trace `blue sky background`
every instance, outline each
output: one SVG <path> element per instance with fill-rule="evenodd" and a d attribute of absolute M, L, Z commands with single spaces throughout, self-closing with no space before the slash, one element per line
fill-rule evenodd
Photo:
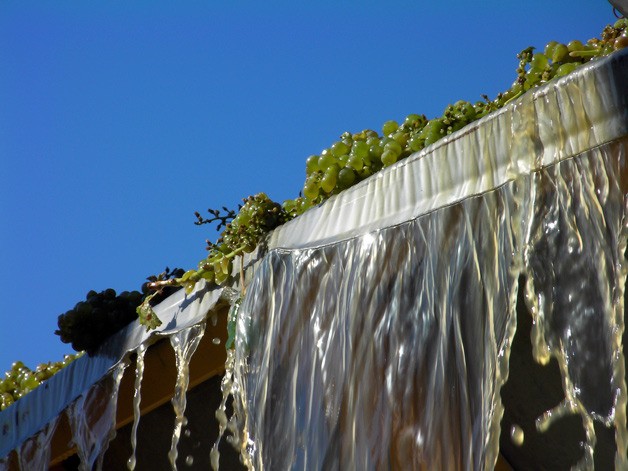
<path fill-rule="evenodd" d="M 205 238 L 216 239 L 216 231 L 194 225 L 194 212 L 224 206 L 235 207 L 243 197 L 262 191 L 278 201 L 296 197 L 303 183 L 306 157 L 330 145 L 343 131 L 378 130 L 387 119 L 403 120 L 410 112 L 439 116 L 446 105 L 460 99 L 475 101 L 508 89 L 515 77 L 516 53 L 530 45 L 542 47 L 550 40 L 566 41 L 598 36 L 604 25 L 615 21 L 610 4 L 603 0 L 447 2 L 397 1 L 254 2 L 35 2 L 2 0 L 0 8 L 0 374 L 19 358 L 33 368 L 39 363 L 60 359 L 72 350 L 54 335 L 58 315 L 73 307 L 91 289 L 137 290 L 146 277 L 169 267 L 192 268 L 205 254 Z"/>

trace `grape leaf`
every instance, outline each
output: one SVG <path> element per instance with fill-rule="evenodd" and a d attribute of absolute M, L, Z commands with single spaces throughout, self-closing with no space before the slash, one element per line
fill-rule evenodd
<path fill-rule="evenodd" d="M 150 304 L 150 300 L 160 292 L 156 292 L 146 297 L 142 303 L 138 307 L 136 311 L 139 317 L 140 324 L 145 325 L 148 331 L 155 328 L 159 327 L 162 323 Z"/>

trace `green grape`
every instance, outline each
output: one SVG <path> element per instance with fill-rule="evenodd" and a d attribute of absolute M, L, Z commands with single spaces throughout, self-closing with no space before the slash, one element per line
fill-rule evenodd
<path fill-rule="evenodd" d="M 7 408 L 14 403 L 14 399 L 12 395 L 8 393 L 3 393 L 1 394 L 0 395 L 0 410 L 3 410 Z"/>
<path fill-rule="evenodd" d="M 393 133 L 397 130 L 399 126 L 397 122 L 393 120 L 389 120 L 384 123 L 382 128 L 382 132 L 384 136 L 387 136 Z"/>
<path fill-rule="evenodd" d="M 346 154 L 344 154 L 338 158 L 337 161 L 337 165 L 341 168 L 345 166 L 346 166 L 350 156 Z"/>
<path fill-rule="evenodd" d="M 347 150 L 346 150 L 341 153 L 348 153 L 353 143 L 354 139 L 353 134 L 347 131 L 341 134 L 340 141 L 346 146 Z M 342 149 L 338 149 L 341 150 L 342 152 Z"/>
<path fill-rule="evenodd" d="M 328 194 L 332 192 L 336 185 L 337 179 L 338 174 L 333 172 L 325 172 L 325 173 L 321 180 L 321 188 Z"/>
<path fill-rule="evenodd" d="M 551 40 L 547 43 L 544 49 L 544 55 L 548 57 L 548 58 L 552 58 L 554 50 L 559 43 L 556 41 Z"/>
<path fill-rule="evenodd" d="M 518 81 L 515 81 L 509 90 L 503 95 L 504 103 L 508 103 L 509 101 L 513 100 L 518 97 L 524 92 L 524 88 L 522 84 Z"/>
<path fill-rule="evenodd" d="M 181 282 L 194 281 L 190 279 L 196 274 L 196 271 L 194 270 L 187 270 L 180 279 Z"/>
<path fill-rule="evenodd" d="M 402 154 L 403 149 L 402 145 L 394 139 L 391 139 L 385 143 L 384 148 L 384 153 L 388 151 L 394 153 L 397 157 Z"/>
<path fill-rule="evenodd" d="M 43 370 L 44 371 L 36 371 L 34 374 L 35 377 L 38 382 L 39 383 L 43 382 L 51 376 L 47 371 Z"/>
<path fill-rule="evenodd" d="M 619 19 L 614 23 L 613 27 L 617 29 L 624 29 L 628 28 L 628 18 L 624 17 Z"/>
<path fill-rule="evenodd" d="M 456 121 L 446 127 L 446 132 L 447 134 L 451 134 L 458 130 L 462 128 L 466 125 L 466 122 L 462 121 Z"/>
<path fill-rule="evenodd" d="M 296 201 L 296 206 L 297 212 L 298 214 L 302 214 L 307 210 L 313 206 L 312 202 L 308 200 L 305 198 L 298 198 L 294 201 Z"/>
<path fill-rule="evenodd" d="M 370 129 L 364 130 L 367 140 L 371 138 L 375 138 L 379 139 L 379 135 L 377 131 Z"/>
<path fill-rule="evenodd" d="M 628 47 L 628 36 L 624 34 L 616 39 L 614 42 L 613 46 L 615 50 L 619 50 Z"/>
<path fill-rule="evenodd" d="M 557 44 L 554 48 L 552 53 L 551 58 L 553 62 L 561 62 L 567 58 L 569 53 L 569 50 L 567 46 L 563 44 Z"/>
<path fill-rule="evenodd" d="M 220 271 L 221 272 L 217 272 L 219 271 L 215 272 L 215 281 L 217 285 L 222 285 L 229 277 L 229 275 Z"/>
<path fill-rule="evenodd" d="M 219 244 L 217 248 L 218 252 L 221 254 L 227 255 L 228 254 L 232 251 L 232 249 L 229 245 L 222 243 L 224 244 Z M 247 210 L 243 207 L 241 211 L 244 210 L 246 211 Z M 245 200 L 244 200 L 245 202 L 247 201 Z M 227 232 L 229 231 L 224 231 Z"/>
<path fill-rule="evenodd" d="M 442 119 L 431 119 L 427 124 L 421 133 L 424 138 L 424 143 L 426 147 L 430 145 L 440 139 L 445 133 L 445 128 L 444 123 Z"/>
<path fill-rule="evenodd" d="M 421 150 L 424 146 L 424 139 L 423 139 L 417 134 L 416 134 L 412 136 L 408 142 L 408 144 L 411 150 L 416 152 L 417 151 Z"/>
<path fill-rule="evenodd" d="M 214 283 L 215 281 L 215 272 L 212 270 L 203 270 L 199 273 L 201 273 L 201 277 L 210 283 Z"/>
<path fill-rule="evenodd" d="M 327 152 L 327 150 L 322 152 L 319 158 L 318 163 L 318 164 L 320 171 L 325 171 L 327 168 L 336 163 L 336 159 L 335 158 L 331 153 L 331 151 Z"/>
<path fill-rule="evenodd" d="M 248 211 L 244 210 L 246 211 L 240 211 L 237 216 L 237 224 L 240 226 L 245 226 L 249 224 L 253 216 L 253 212 L 252 211 Z"/>
<path fill-rule="evenodd" d="M 456 102 L 453 106 L 454 112 L 454 116 L 458 119 L 463 121 L 466 123 L 470 122 L 475 119 L 476 111 L 473 105 L 469 102 L 462 100 Z"/>
<path fill-rule="evenodd" d="M 381 140 L 379 136 L 375 135 L 376 136 L 369 136 L 366 141 L 366 142 L 369 146 L 378 145 L 380 144 Z"/>
<path fill-rule="evenodd" d="M 390 150 L 385 150 L 382 154 L 381 158 L 382 164 L 386 167 L 391 165 L 397 162 L 399 154 L 397 154 L 394 152 Z"/>
<path fill-rule="evenodd" d="M 19 382 L 19 387 L 26 392 L 35 389 L 40 383 L 32 372 L 26 370 L 23 374 Z"/>
<path fill-rule="evenodd" d="M 582 42 L 578 40 L 573 40 L 568 43 L 567 47 L 569 52 L 581 51 L 581 50 L 585 49 L 585 48 Z"/>
<path fill-rule="evenodd" d="M 303 195 L 310 200 L 314 200 L 318 197 L 319 191 L 318 183 L 317 185 L 313 180 L 309 179 L 308 179 L 305 184 L 303 190 Z"/>
<path fill-rule="evenodd" d="M 17 375 L 17 371 L 13 370 L 10 371 L 12 372 L 6 372 L 5 375 L 5 379 L 2 381 L 5 385 L 4 389 L 12 394 L 14 390 L 16 390 L 18 387 L 16 380 Z"/>
<path fill-rule="evenodd" d="M 571 62 L 573 63 L 567 63 L 563 64 L 557 69 L 556 74 L 557 77 L 561 77 L 566 75 L 570 73 L 577 68 L 579 64 L 577 63 Z"/>
<path fill-rule="evenodd" d="M 372 160 L 373 160 L 370 152 L 370 148 L 369 146 L 369 150 L 364 157 L 362 157 L 363 166 L 368 166 L 372 165 Z"/>
<path fill-rule="evenodd" d="M 331 151 L 333 156 L 337 158 L 341 156 L 341 155 L 348 154 L 350 150 L 350 146 L 345 143 L 346 142 L 341 141 L 338 141 L 333 144 L 332 143 Z"/>
<path fill-rule="evenodd" d="M 220 267 L 223 273 L 227 275 L 231 273 L 232 269 L 231 262 L 231 258 L 229 258 L 225 256 L 221 259 L 220 263 Z"/>
<path fill-rule="evenodd" d="M 531 88 L 537 85 L 541 80 L 542 71 L 535 69 L 530 69 L 526 74 L 525 78 L 525 82 L 523 86 L 526 91 Z"/>
<path fill-rule="evenodd" d="M 420 128 L 424 126 L 427 120 L 426 120 L 425 116 L 420 115 L 416 114 L 409 114 L 405 119 L 402 127 L 409 129 L 416 129 Z"/>
<path fill-rule="evenodd" d="M 364 165 L 364 162 L 362 158 L 356 155 L 353 155 L 349 157 L 347 164 L 348 166 L 357 171 L 361 170 Z"/>
<path fill-rule="evenodd" d="M 372 175 L 376 170 L 375 170 L 371 167 L 365 167 L 360 171 L 358 173 L 360 181 L 361 180 L 365 179 Z"/>
<path fill-rule="evenodd" d="M 282 204 L 282 206 L 285 212 L 293 217 L 297 216 L 296 215 L 296 208 L 297 204 L 295 200 L 293 199 L 287 199 L 289 200 L 285 200 Z"/>
<path fill-rule="evenodd" d="M 364 130 L 358 133 L 355 133 L 351 135 L 352 145 L 356 142 L 364 141 L 367 139 L 366 130 Z"/>
<path fill-rule="evenodd" d="M 317 155 L 311 155 L 306 161 L 306 174 L 309 174 L 308 175 L 312 173 L 320 170 L 319 165 L 319 156 Z"/>
<path fill-rule="evenodd" d="M 608 55 L 615 51 L 617 49 L 614 47 L 614 43 L 612 44 L 607 44 L 603 46 L 599 53 L 599 55 L 604 56 Z"/>
<path fill-rule="evenodd" d="M 570 52 L 569 56 L 583 63 L 588 61 L 595 57 L 599 56 L 602 50 L 599 46 L 595 46 L 590 44 L 584 44 L 582 49 Z"/>
<path fill-rule="evenodd" d="M 214 258 L 213 257 L 211 262 L 212 270 L 214 273 L 215 278 L 217 278 L 219 273 L 222 275 L 222 268 L 221 261 L 224 256 L 218 256 Z"/>
<path fill-rule="evenodd" d="M 402 148 L 405 146 L 409 139 L 409 133 L 397 130 L 392 136 L 392 139 L 398 143 L 401 147 Z"/>
<path fill-rule="evenodd" d="M 380 158 L 384 150 L 382 143 L 379 140 L 378 142 L 371 145 L 370 144 L 369 150 L 369 154 L 371 158 L 371 160 L 376 160 Z"/>
<path fill-rule="evenodd" d="M 354 170 L 350 168 L 344 167 L 346 168 L 341 169 L 338 175 L 337 181 L 338 185 L 342 188 L 348 188 L 356 181 L 356 176 Z"/>
<path fill-rule="evenodd" d="M 354 143 L 351 149 L 351 150 L 350 154 L 357 157 L 363 159 L 367 157 L 369 153 L 369 144 L 365 141 L 361 140 Z"/>
<path fill-rule="evenodd" d="M 543 54 L 539 53 L 535 53 L 537 54 L 534 54 L 531 60 L 530 65 L 532 69 L 543 70 L 548 67 L 549 63 L 548 57 Z"/>

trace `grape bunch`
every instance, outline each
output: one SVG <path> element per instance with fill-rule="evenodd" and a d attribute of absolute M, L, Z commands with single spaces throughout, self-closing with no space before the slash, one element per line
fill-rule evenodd
<path fill-rule="evenodd" d="M 82 354 L 79 353 L 65 356 L 63 361 L 53 362 L 38 365 L 34 371 L 27 367 L 20 361 L 14 362 L 10 371 L 6 372 L 4 378 L 0 380 L 0 410 L 4 410 L 23 396 L 37 387 Z"/>
<path fill-rule="evenodd" d="M 243 200 L 244 204 L 240 209 L 236 217 L 230 222 L 226 224 L 226 228 L 222 233 L 218 242 L 224 244 L 232 253 L 241 249 L 245 252 L 250 253 L 255 249 L 263 237 L 269 232 L 285 222 L 286 222 L 286 215 L 281 205 L 273 201 L 265 193 L 260 193 L 254 196 L 250 196 Z"/>
<path fill-rule="evenodd" d="M 288 215 L 281 205 L 273 201 L 263 192 L 245 199 L 237 214 L 231 221 L 225 223 L 225 227 L 216 243 L 208 242 L 208 256 L 198 264 L 198 270 L 189 270 L 177 281 L 183 284 L 187 292 L 191 292 L 196 282 L 203 278 L 219 285 L 225 283 L 232 271 L 232 261 L 235 256 L 254 251 L 264 236 L 274 229 L 288 220 Z"/>
<path fill-rule="evenodd" d="M 79 302 L 70 310 L 58 317 L 58 329 L 54 334 L 59 335 L 62 342 L 71 344 L 75 351 L 85 350 L 89 355 L 93 355 L 98 347 L 110 336 L 137 318 L 136 309 L 142 302 L 142 294 L 137 291 L 125 291 L 116 296 L 116 290 L 108 289 L 98 293 L 93 290 L 89 291 L 86 296 L 86 300 Z"/>
<path fill-rule="evenodd" d="M 217 285 L 223 284 L 231 275 L 233 268 L 233 260 L 236 256 L 254 251 L 264 236 L 272 230 L 287 221 L 291 217 L 281 205 L 273 201 L 263 192 L 243 200 L 243 204 L 235 216 L 228 217 L 229 223 L 225 218 L 219 216 L 220 212 L 215 210 L 208 210 L 215 217 L 211 220 L 222 220 L 223 230 L 216 243 L 208 242 L 208 256 L 199 262 L 197 269 L 188 270 L 179 277 L 166 280 L 157 280 L 147 284 L 148 290 L 161 290 L 165 287 L 172 286 L 183 286 L 187 293 L 191 293 L 199 280 L 204 279 Z M 152 308 L 154 294 L 146 297 L 141 305 L 136 308 L 141 324 L 150 329 L 158 327 L 161 322 Z M 204 224 L 205 220 L 195 213 L 200 224 Z M 236 213 L 224 208 L 230 216 Z"/>
<path fill-rule="evenodd" d="M 156 280 L 146 285 L 148 290 L 160 290 L 168 286 L 183 286 L 188 294 L 192 292 L 197 282 L 204 279 L 211 283 L 221 285 L 228 279 L 233 270 L 232 261 L 236 256 L 252 252 L 257 246 L 265 235 L 288 220 L 289 216 L 281 205 L 273 201 L 263 192 L 243 200 L 243 204 L 237 213 L 225 209 L 228 216 L 220 216 L 220 212 L 216 210 L 208 210 L 215 217 L 210 220 L 204 220 L 199 213 L 195 213 L 199 224 L 221 220 L 220 229 L 224 224 L 224 229 L 215 244 L 208 241 L 208 256 L 199 262 L 198 268 L 189 270 L 178 277 L 165 280 Z M 161 324 L 152 308 L 154 295 L 149 295 L 137 309 L 141 323 L 149 328 L 155 328 Z"/>

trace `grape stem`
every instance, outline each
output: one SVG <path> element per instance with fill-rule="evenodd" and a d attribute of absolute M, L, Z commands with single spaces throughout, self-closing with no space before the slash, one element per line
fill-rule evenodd
<path fill-rule="evenodd" d="M 163 280 L 159 280 L 148 283 L 147 288 L 151 290 L 158 290 L 168 286 L 172 286 L 176 285 L 180 283 L 180 279 L 178 278 L 171 278 L 173 279 Z"/>
<path fill-rule="evenodd" d="M 240 247 L 225 255 L 223 256 L 228 259 L 229 259 L 241 254 L 245 250 L 245 246 L 240 246 Z"/>
<path fill-rule="evenodd" d="M 589 58 L 594 57 L 599 54 L 599 50 L 597 49 L 590 49 L 592 50 L 587 50 L 573 51 L 569 53 L 569 56 L 572 57 Z"/>
<path fill-rule="evenodd" d="M 503 106 L 507 105 L 515 100 L 521 96 L 525 93 L 525 90 L 522 89 L 512 97 L 505 102 Z"/>
<path fill-rule="evenodd" d="M 246 292 L 245 280 L 244 275 L 244 258 L 242 255 L 240 258 L 240 281 L 242 289 L 242 296 L 244 296 Z"/>
<path fill-rule="evenodd" d="M 166 280 L 159 280 L 148 283 L 147 288 L 151 290 L 156 291 L 169 286 L 180 286 L 183 282 L 181 278 L 174 278 Z M 241 254 L 245 249 L 244 245 L 236 249 L 228 254 L 224 255 L 225 258 L 229 259 Z M 243 260 L 241 266 L 241 279 L 243 284 L 244 279 L 243 274 Z M 207 269 L 211 267 L 211 265 L 201 267 L 204 269 Z"/>

